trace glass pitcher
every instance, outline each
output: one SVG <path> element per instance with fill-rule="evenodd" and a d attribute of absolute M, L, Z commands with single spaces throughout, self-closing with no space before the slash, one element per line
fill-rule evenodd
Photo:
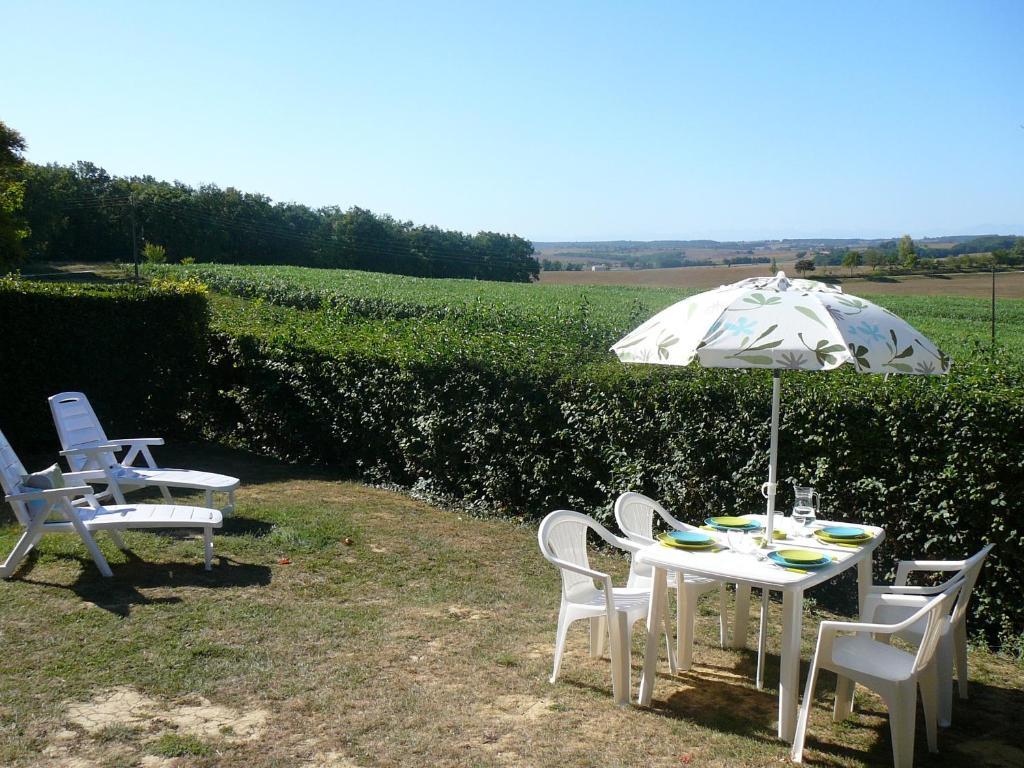
<path fill-rule="evenodd" d="M 795 499 L 792 515 L 792 519 L 799 532 L 806 535 L 815 521 L 820 507 L 820 496 L 814 488 L 794 485 Z"/>

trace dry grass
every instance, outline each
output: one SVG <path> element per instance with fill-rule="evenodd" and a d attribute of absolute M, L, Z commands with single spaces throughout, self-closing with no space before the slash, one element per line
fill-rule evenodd
<path fill-rule="evenodd" d="M 201 569 L 201 544 L 187 537 L 139 534 L 128 537 L 135 555 L 124 556 L 103 541 L 115 578 L 103 581 L 75 539 L 51 537 L 14 580 L 0 584 L 0 639 L 4 650 L 0 692 L 0 764 L 15 766 L 371 766 L 427 765 L 762 766 L 786 761 L 787 748 L 774 738 L 775 690 L 756 691 L 750 652 L 720 650 L 710 642 L 717 627 L 713 604 L 702 605 L 695 670 L 672 679 L 663 664 L 651 709 L 613 707 L 607 661 L 588 658 L 582 625 L 572 632 L 560 682 L 547 684 L 558 599 L 557 572 L 538 556 L 534 528 L 458 516 L 396 494 L 218 449 L 196 447 L 186 455 L 196 464 L 239 474 L 245 481 L 237 514 L 215 540 L 219 562 L 209 575 Z M 919 765 L 1022 765 L 1024 742 L 1016 722 L 1024 704 L 1024 669 L 1012 662 L 980 651 L 972 656 L 972 700 L 956 705 L 953 728 L 941 735 L 942 756 L 929 756 L 918 739 Z M 886 765 L 890 758 L 884 711 L 875 697 L 860 695 L 857 715 L 845 725 L 830 724 L 827 684 L 814 714 L 809 762 L 829 766 Z M 622 577 L 626 562 L 601 555 L 594 562 Z M 805 626 L 805 659 L 820 613 L 810 611 Z M 17 532 L 5 518 L 0 545 L 9 548 Z M 778 678 L 774 656 L 768 684 Z M 637 632 L 635 667 L 643 639 Z"/>
<path fill-rule="evenodd" d="M 769 264 L 732 266 L 696 267 L 626 271 L 586 272 L 541 272 L 541 284 L 618 285 L 704 290 L 751 277 L 762 277 L 770 274 Z M 850 277 L 847 269 L 836 267 L 826 271 L 821 269 L 807 275 L 811 279 L 827 276 L 835 277 L 844 290 L 857 295 L 884 295 L 957 296 L 987 298 L 991 295 L 991 276 L 987 273 L 894 276 L 874 275 L 866 268 L 859 269 L 856 277 Z M 997 298 L 1024 298 L 1024 272 L 997 273 Z M 780 267 L 792 276 L 796 276 L 791 264 L 780 261 Z"/>

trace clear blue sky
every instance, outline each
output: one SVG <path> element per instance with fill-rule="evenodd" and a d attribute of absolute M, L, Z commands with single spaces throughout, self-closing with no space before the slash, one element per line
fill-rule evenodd
<path fill-rule="evenodd" d="M 209 182 L 310 204 L 360 205 L 404 219 L 452 228 L 514 232 L 535 240 L 928 235 L 1024 231 L 1024 2 L 660 2 L 358 2 L 0 2 L 0 119 L 24 133 L 32 162 L 89 160 L 116 174 L 144 173 L 194 184 Z"/>

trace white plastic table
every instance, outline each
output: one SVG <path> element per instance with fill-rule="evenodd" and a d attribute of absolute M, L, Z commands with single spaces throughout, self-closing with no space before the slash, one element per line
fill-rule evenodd
<path fill-rule="evenodd" d="M 666 607 L 667 572 L 687 573 L 783 593 L 783 624 L 780 666 L 778 738 L 793 741 L 797 717 L 801 629 L 804 591 L 831 579 L 853 566 L 858 567 L 858 592 L 860 609 L 872 581 L 872 554 L 884 538 L 884 531 L 878 527 L 860 526 L 874 534 L 873 540 L 859 547 L 831 546 L 814 539 L 792 539 L 776 542 L 774 549 L 796 548 L 828 551 L 835 561 L 826 567 L 801 573 L 785 569 L 768 560 L 760 561 L 753 555 L 739 554 L 727 549 L 716 552 L 687 551 L 658 544 L 647 546 L 635 554 L 638 562 L 652 566 L 653 575 L 646 648 L 638 701 L 641 706 L 650 706 L 655 681 L 662 612 Z M 832 524 L 827 521 L 819 521 L 816 528 Z M 724 534 L 717 538 L 725 544 Z"/>

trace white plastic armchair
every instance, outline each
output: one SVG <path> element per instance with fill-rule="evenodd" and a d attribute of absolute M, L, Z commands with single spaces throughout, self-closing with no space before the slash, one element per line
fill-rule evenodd
<path fill-rule="evenodd" d="M 820 624 L 815 654 L 812 660 L 797 724 L 791 757 L 796 764 L 802 761 L 808 721 L 818 674 L 822 668 L 836 672 L 838 678 L 833 719 L 839 721 L 850 715 L 854 684 L 859 683 L 877 692 L 888 706 L 895 768 L 910 768 L 913 764 L 917 693 L 920 686 L 929 751 L 937 752 L 937 673 L 934 657 L 943 623 L 963 585 L 963 579 L 957 579 L 943 592 L 930 598 L 909 617 L 896 624 L 826 621 Z M 909 653 L 872 637 L 892 637 L 919 622 L 924 622 L 924 632 L 916 653 Z"/>
<path fill-rule="evenodd" d="M 118 504 L 126 504 L 122 491 L 148 487 L 158 487 L 166 503 L 174 502 L 169 488 L 193 489 L 204 492 L 206 507 L 214 507 L 213 493 L 227 494 L 227 504 L 221 509 L 224 514 L 233 513 L 235 502 L 234 494 L 239 484 L 238 478 L 203 471 L 158 467 L 149 447 L 164 445 L 164 439 L 156 437 L 108 439 L 87 397 L 82 392 L 62 392 L 47 399 L 62 446 L 62 454 L 73 471 L 91 473 L 84 476 L 88 481 L 108 484 L 99 498 L 112 496 Z M 133 466 L 140 456 L 146 466 Z M 125 448 L 127 452 L 121 461 L 116 456 Z"/>
<path fill-rule="evenodd" d="M 938 722 L 940 726 L 947 727 L 951 724 L 952 706 L 953 670 L 955 666 L 960 699 L 968 698 L 967 637 L 967 611 L 973 591 L 985 561 L 995 544 L 989 544 L 966 560 L 944 561 L 908 560 L 899 563 L 894 586 L 876 585 L 871 587 L 865 601 L 863 618 L 868 621 L 891 623 L 902 620 L 914 612 L 932 596 L 943 592 L 962 578 L 963 586 L 951 611 L 942 624 L 936 655 L 936 663 L 938 674 L 939 710 Z M 912 572 L 954 572 L 953 576 L 940 584 L 931 586 L 909 586 L 907 583 Z M 923 622 L 917 622 L 896 635 L 911 644 L 920 644 L 923 634 Z"/>
<path fill-rule="evenodd" d="M 90 472 L 67 473 L 62 476 L 68 486 L 49 489 L 38 489 L 24 486 L 26 471 L 4 435 L 0 431 L 0 486 L 24 531 L 12 551 L 0 566 L 0 578 L 10 578 L 43 535 L 49 533 L 77 533 L 103 576 L 112 576 L 110 567 L 92 535 L 94 531 L 106 531 L 119 548 L 126 549 L 120 531 L 128 529 L 161 528 L 199 528 L 204 534 L 205 567 L 208 571 L 212 567 L 213 544 L 213 529 L 221 527 L 223 518 L 218 510 L 191 506 L 146 504 L 103 506 L 93 494 L 93 489 L 85 484 Z"/>
<path fill-rule="evenodd" d="M 678 668 L 685 671 L 691 668 L 697 599 L 701 594 L 719 588 L 720 611 L 719 627 L 720 643 L 724 648 L 728 641 L 728 613 L 726 597 L 725 582 L 685 574 L 681 590 L 675 572 L 669 572 L 668 577 L 668 587 L 676 589 L 677 603 L 678 640 L 676 652 Z M 618 526 L 630 541 L 645 546 L 654 543 L 654 514 L 658 515 L 671 528 L 677 530 L 698 530 L 695 526 L 689 525 L 675 518 L 658 502 L 640 493 L 628 492 L 619 496 L 614 505 L 614 513 Z M 651 589 L 652 571 L 650 566 L 637 563 L 634 559 L 631 563 L 628 587 Z"/>
<path fill-rule="evenodd" d="M 613 692 L 616 704 L 627 704 L 630 699 L 630 658 L 633 623 L 647 618 L 650 595 L 649 588 L 614 588 L 609 575 L 595 570 L 590 566 L 586 541 L 587 530 L 592 531 L 608 544 L 625 551 L 636 552 L 641 546 L 613 534 L 587 515 L 567 510 L 559 510 L 549 514 L 541 523 L 538 533 L 538 543 L 544 557 L 561 570 L 562 586 L 552 674 L 549 681 L 554 683 L 558 676 L 569 626 L 577 620 L 590 619 L 591 655 L 597 657 L 601 655 L 605 631 L 609 634 Z"/>

